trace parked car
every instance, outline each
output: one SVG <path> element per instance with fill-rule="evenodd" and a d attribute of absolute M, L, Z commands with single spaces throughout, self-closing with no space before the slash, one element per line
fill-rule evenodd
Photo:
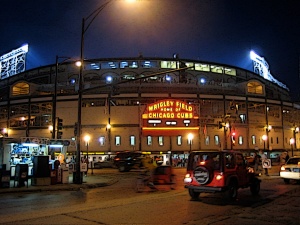
<path fill-rule="evenodd" d="M 233 200 L 237 198 L 239 188 L 246 188 L 250 187 L 250 192 L 254 195 L 258 194 L 260 190 L 260 181 L 255 174 L 253 169 L 248 164 L 242 153 L 237 151 L 215 151 L 197 151 L 193 152 L 189 155 L 187 169 L 187 173 L 184 178 L 185 188 L 187 188 L 192 199 L 195 199 L 199 197 L 201 193 L 214 193 L 218 192 L 223 193 L 223 196 L 230 200 Z"/>
<path fill-rule="evenodd" d="M 127 172 L 135 168 L 137 169 L 141 167 L 142 165 L 142 160 L 141 162 L 142 157 L 142 153 L 140 152 L 125 151 L 123 152 L 118 152 L 114 159 L 114 165 L 118 168 L 120 172 Z"/>
<path fill-rule="evenodd" d="M 95 169 L 110 168 L 116 168 L 116 167 L 113 160 L 107 161 L 109 160 L 105 160 L 105 161 L 94 162 L 94 167 Z"/>
<path fill-rule="evenodd" d="M 291 156 L 285 164 L 281 166 L 280 171 L 280 177 L 283 178 L 283 179 L 286 184 L 290 183 L 290 180 L 295 180 L 299 182 L 300 182 L 300 156 L 293 156 L 292 158 Z"/>

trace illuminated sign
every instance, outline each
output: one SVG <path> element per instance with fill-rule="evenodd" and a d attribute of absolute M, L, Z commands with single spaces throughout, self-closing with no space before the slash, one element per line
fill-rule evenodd
<path fill-rule="evenodd" d="M 250 52 L 250 57 L 252 61 L 253 59 L 254 72 L 259 74 L 261 76 L 270 81 L 275 83 L 281 87 L 285 88 L 285 89 L 289 90 L 286 85 L 280 82 L 273 77 L 270 72 L 268 62 L 264 59 L 265 58 L 258 55 L 253 51 Z"/>
<path fill-rule="evenodd" d="M 1 56 L 0 57 L 0 79 L 3 79 L 14 75 L 25 71 L 25 68 L 26 54 L 28 51 L 28 44 L 24 44 L 24 45 L 17 49 L 15 49 L 8 53 Z"/>
<path fill-rule="evenodd" d="M 143 115 L 143 119 L 190 119 L 195 118 L 194 111 L 194 106 L 178 100 L 163 100 L 158 102 L 151 104 L 147 106 L 147 112 Z"/>
<path fill-rule="evenodd" d="M 195 105 L 187 103 L 186 102 L 174 99 L 166 99 L 168 100 L 163 100 L 150 104 L 148 104 L 142 116 L 143 122 L 142 130 L 144 135 L 169 135 L 179 135 L 183 132 L 192 131 L 197 132 L 199 129 L 199 116 L 197 115 Z"/>

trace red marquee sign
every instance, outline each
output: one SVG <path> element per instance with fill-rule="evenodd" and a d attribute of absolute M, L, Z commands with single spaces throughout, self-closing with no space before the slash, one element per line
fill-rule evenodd
<path fill-rule="evenodd" d="M 142 129 L 143 131 L 143 135 L 150 135 L 154 136 L 161 135 L 165 135 L 170 136 L 183 134 L 184 133 L 193 131 L 194 132 L 198 131 L 199 127 L 198 121 L 199 117 L 196 112 L 195 105 L 184 102 L 179 100 L 173 99 L 166 99 L 168 100 L 163 100 L 147 105 L 144 114 L 142 115 L 143 123 Z"/>

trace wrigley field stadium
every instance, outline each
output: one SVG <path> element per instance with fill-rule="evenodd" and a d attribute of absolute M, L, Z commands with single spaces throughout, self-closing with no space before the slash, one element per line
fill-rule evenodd
<path fill-rule="evenodd" d="M 69 162 L 79 153 L 81 157 L 88 156 L 91 168 L 93 163 L 105 161 L 113 158 L 119 151 L 137 151 L 159 159 L 165 165 L 171 164 L 176 159 L 186 159 L 191 151 L 200 150 L 239 150 L 248 156 L 256 150 L 264 150 L 273 161 L 284 151 L 288 150 L 297 156 L 300 143 L 299 133 L 300 119 L 300 106 L 292 101 L 288 87 L 272 76 L 267 63 L 264 58 L 251 51 L 249 56 L 253 62 L 253 71 L 217 63 L 186 59 L 182 59 L 176 54 L 171 58 L 148 57 L 141 56 L 134 58 L 106 58 L 86 60 L 79 68 L 76 61 L 68 58 L 57 57 L 55 64 L 43 66 L 29 70 L 25 69 L 26 54 L 28 50 L 27 44 L 0 57 L 1 77 L 0 82 L 0 126 L 1 132 L 0 163 L 12 168 L 20 162 L 32 164 L 32 156 L 41 155 L 47 156 L 53 160 L 57 159 Z"/>

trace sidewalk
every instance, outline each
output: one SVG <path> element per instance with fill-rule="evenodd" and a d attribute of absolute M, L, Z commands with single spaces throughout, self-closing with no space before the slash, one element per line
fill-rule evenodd
<path fill-rule="evenodd" d="M 69 179 L 69 183 L 48 185 L 43 185 L 33 186 L 31 183 L 31 178 L 28 179 L 28 186 L 27 188 L 27 183 L 25 181 L 25 186 L 21 187 L 17 187 L 18 183 L 16 181 L 14 186 L 14 180 L 10 180 L 10 187 L 4 188 L 0 188 L 0 194 L 6 193 L 27 192 L 33 192 L 50 191 L 75 190 L 93 188 L 108 186 L 118 182 L 118 179 L 112 176 L 100 174 L 88 174 L 88 176 L 84 176 L 82 184 L 74 184 L 73 182 L 73 178 L 72 174 L 70 174 Z"/>
<path fill-rule="evenodd" d="M 94 188 L 108 186 L 118 182 L 118 179 L 113 176 L 103 174 L 95 173 L 93 174 L 89 174 L 83 177 L 83 184 L 73 184 L 73 178 L 72 174 L 69 174 L 69 183 L 62 184 L 44 185 L 35 186 L 31 184 L 31 178 L 28 179 L 28 188 L 26 182 L 24 187 L 17 187 L 18 183 L 19 182 L 15 182 L 15 188 L 14 185 L 14 180 L 10 181 L 10 188 L 0 188 L 0 194 L 7 193 L 26 192 L 30 192 L 53 191 L 58 191 L 67 190 L 72 191 L 82 189 Z M 279 166 L 273 166 L 269 171 L 269 176 L 262 175 L 258 177 L 262 180 L 274 179 L 279 178 Z"/>

